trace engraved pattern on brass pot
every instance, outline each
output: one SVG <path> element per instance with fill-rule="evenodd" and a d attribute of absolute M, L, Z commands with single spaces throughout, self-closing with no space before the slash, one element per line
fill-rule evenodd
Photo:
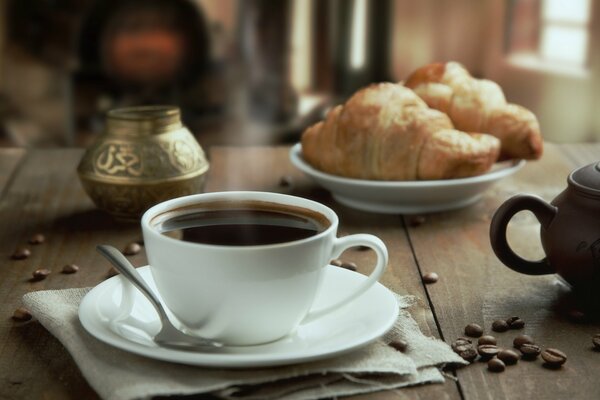
<path fill-rule="evenodd" d="M 201 192 L 209 165 L 202 149 L 191 133 L 181 123 L 178 109 L 170 106 L 146 106 L 112 110 L 108 115 L 106 132 L 87 150 L 78 167 L 79 176 L 85 190 L 97 206 L 120 219 L 136 219 L 150 206 L 170 198 Z"/>

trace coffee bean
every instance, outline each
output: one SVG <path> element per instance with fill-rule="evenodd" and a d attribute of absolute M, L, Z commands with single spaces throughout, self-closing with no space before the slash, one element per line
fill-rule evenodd
<path fill-rule="evenodd" d="M 131 242 L 133 243 L 130 243 L 124 248 L 123 253 L 126 255 L 134 255 L 138 254 L 141 250 L 141 246 L 137 243 L 135 242 Z"/>
<path fill-rule="evenodd" d="M 75 273 L 79 271 L 79 266 L 78 266 L 74 264 L 68 264 L 64 266 L 63 267 L 61 271 L 64 274 L 71 274 Z"/>
<path fill-rule="evenodd" d="M 489 360 L 487 366 L 488 364 L 488 370 L 492 372 L 503 372 L 505 369 L 505 363 L 501 360 L 497 358 L 492 358 L 494 359 Z"/>
<path fill-rule="evenodd" d="M 497 340 L 494 336 L 488 335 L 483 335 L 485 336 L 481 336 L 478 340 L 478 345 L 495 345 L 497 344 Z"/>
<path fill-rule="evenodd" d="M 522 355 L 522 358 L 526 360 L 531 360 L 535 359 L 539 356 L 541 352 L 541 348 L 537 345 L 527 343 L 520 346 L 519 349 Z"/>
<path fill-rule="evenodd" d="M 20 260 L 27 259 L 31 254 L 30 250 L 24 247 L 20 247 L 15 250 L 11 256 L 12 259 L 16 260 Z"/>
<path fill-rule="evenodd" d="M 513 350 L 509 349 L 505 349 L 500 351 L 497 355 L 498 359 L 502 360 L 506 365 L 512 365 L 517 363 L 519 359 L 520 358 L 518 353 Z"/>
<path fill-rule="evenodd" d="M 408 225 L 412 227 L 417 227 L 423 224 L 426 220 L 427 219 L 423 216 L 419 215 L 414 215 L 416 216 L 410 216 L 408 220 Z"/>
<path fill-rule="evenodd" d="M 12 319 L 19 322 L 23 322 L 28 321 L 32 319 L 32 317 L 31 313 L 27 309 L 23 307 L 18 307 L 14 312 L 12 316 Z"/>
<path fill-rule="evenodd" d="M 353 262 L 351 262 L 343 261 L 340 267 L 343 268 L 347 269 L 351 271 L 357 271 L 357 265 Z"/>
<path fill-rule="evenodd" d="M 459 342 L 461 343 L 453 343 L 451 346 L 454 352 L 459 353 L 471 348 L 474 348 L 472 344 L 464 342 Z"/>
<path fill-rule="evenodd" d="M 461 353 L 460 352 L 473 347 L 472 342 L 471 340 L 463 337 L 459 337 L 461 338 L 456 339 L 456 341 L 451 344 L 451 348 L 457 353 Z"/>
<path fill-rule="evenodd" d="M 466 337 L 459 337 L 454 341 L 457 342 L 463 342 L 472 343 L 472 340 L 470 338 Z"/>
<path fill-rule="evenodd" d="M 403 352 L 407 349 L 408 345 L 408 344 L 406 341 L 402 340 L 395 340 L 391 342 L 388 345 L 398 351 Z"/>
<path fill-rule="evenodd" d="M 279 186 L 284 187 L 289 187 L 292 185 L 293 181 L 291 177 L 289 176 L 282 176 L 279 181 Z"/>
<path fill-rule="evenodd" d="M 513 341 L 513 346 L 518 349 L 524 344 L 533 344 L 535 343 L 533 339 L 528 335 L 523 334 L 515 337 Z"/>
<path fill-rule="evenodd" d="M 334 259 L 330 261 L 330 264 L 334 266 L 341 267 L 342 265 L 342 261 L 338 259 Z"/>
<path fill-rule="evenodd" d="M 36 245 L 44 243 L 46 238 L 45 237 L 43 234 L 38 234 L 40 233 L 36 234 L 31 237 L 30 238 L 28 242 L 33 245 Z"/>
<path fill-rule="evenodd" d="M 469 362 L 470 362 L 474 361 L 477 357 L 477 351 L 472 347 L 471 347 L 457 353 L 460 357 Z"/>
<path fill-rule="evenodd" d="M 464 332 L 467 336 L 474 337 L 479 337 L 483 334 L 483 330 L 481 326 L 473 323 L 466 326 Z"/>
<path fill-rule="evenodd" d="M 51 274 L 51 271 L 49 269 L 43 268 L 39 268 L 32 273 L 32 280 L 37 281 L 43 280 L 44 279 Z"/>
<path fill-rule="evenodd" d="M 557 349 L 551 348 L 546 348 L 541 354 L 542 357 L 546 364 L 545 366 L 551 368 L 560 368 L 567 360 L 566 354 L 561 351 Z"/>
<path fill-rule="evenodd" d="M 497 320 L 492 323 L 492 330 L 496 332 L 506 332 L 509 328 L 509 326 L 505 320 Z"/>
<path fill-rule="evenodd" d="M 515 316 L 507 319 L 506 322 L 508 325 L 510 329 L 521 329 L 525 326 L 525 322 L 520 318 Z"/>
<path fill-rule="evenodd" d="M 600 334 L 595 334 L 592 338 L 592 340 L 594 347 L 596 350 L 600 350 Z"/>
<path fill-rule="evenodd" d="M 423 282 L 427 284 L 429 284 L 436 283 L 439 279 L 439 278 L 438 274 L 434 272 L 429 272 L 431 273 L 426 273 L 423 277 Z"/>
<path fill-rule="evenodd" d="M 361 251 L 366 251 L 371 249 L 370 247 L 361 245 L 356 247 L 356 250 Z"/>
<path fill-rule="evenodd" d="M 499 353 L 500 350 L 498 346 L 486 344 L 487 345 L 482 345 L 478 346 L 477 350 L 479 355 L 484 359 L 489 359 L 495 356 Z"/>

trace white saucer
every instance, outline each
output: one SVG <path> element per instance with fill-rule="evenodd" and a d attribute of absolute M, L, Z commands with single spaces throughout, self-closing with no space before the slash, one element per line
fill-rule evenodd
<path fill-rule="evenodd" d="M 365 211 L 387 214 L 413 214 L 446 211 L 464 207 L 474 203 L 482 197 L 485 190 L 502 178 L 513 174 L 525 165 L 525 160 L 496 163 L 488 173 L 473 177 L 454 179 L 422 181 L 384 181 L 353 179 L 325 173 L 314 168 L 302 159 L 302 145 L 298 143 L 290 149 L 290 159 L 292 164 L 309 176 L 318 184 L 331 192 L 334 198 L 339 202 L 349 207 Z"/>
<path fill-rule="evenodd" d="M 206 352 L 190 352 L 159 347 L 150 339 L 160 330 L 160 324 L 154 309 L 145 297 L 121 276 L 117 275 L 97 285 L 83 299 L 79 308 L 79 319 L 86 330 L 97 339 L 124 350 L 148 357 L 166 361 L 201 366 L 237 368 L 280 365 L 311 361 L 341 354 L 365 345 L 377 339 L 391 328 L 398 315 L 398 305 L 393 293 L 378 282 L 366 292 L 344 307 L 315 321 L 302 325 L 292 334 L 275 342 L 254 346 L 227 347 Z M 366 279 L 364 275 L 329 265 L 324 272 L 323 286 L 315 302 L 315 309 L 332 303 Z M 142 276 L 156 292 L 153 280 L 148 266 L 137 269 Z"/>

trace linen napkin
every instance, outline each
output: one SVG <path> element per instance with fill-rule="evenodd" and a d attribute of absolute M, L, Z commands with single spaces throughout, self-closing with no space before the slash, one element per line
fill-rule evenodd
<path fill-rule="evenodd" d="M 396 296 L 398 301 L 398 317 L 394 326 L 384 337 L 373 343 L 350 353 L 329 359 L 275 368 L 235 369 L 217 369 L 183 365 L 146 358 L 115 348 L 96 339 L 84 330 L 78 319 L 78 308 L 81 301 L 90 288 L 38 291 L 26 294 L 23 299 L 25 305 L 36 319 L 65 346 L 91 386 L 103 399 L 144 399 L 162 395 L 187 395 L 205 393 L 228 399 L 259 399 L 306 400 L 366 393 L 420 384 L 443 382 L 444 378 L 438 368 L 448 363 L 467 364 L 442 341 L 423 335 L 406 309 L 416 300 L 411 296 Z M 410 345 L 404 353 L 387 346 L 391 340 L 405 340 Z"/>

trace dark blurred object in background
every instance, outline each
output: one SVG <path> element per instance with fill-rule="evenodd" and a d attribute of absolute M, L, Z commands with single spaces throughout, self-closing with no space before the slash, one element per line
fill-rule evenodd
<path fill-rule="evenodd" d="M 380 81 L 402 81 L 416 68 L 435 61 L 459 61 L 475 76 L 498 81 L 510 101 L 531 109 L 539 118 L 545 140 L 562 142 L 600 140 L 600 51 L 600 7 L 591 0 L 208 0 L 5 0 L 0 2 L 0 66 L 0 145 L 87 145 L 103 128 L 104 114 L 111 108 L 149 104 L 172 104 L 181 107 L 183 120 L 205 148 L 215 144 L 273 144 L 294 142 L 308 125 L 322 118 L 329 107 L 342 102 L 361 86 Z"/>

